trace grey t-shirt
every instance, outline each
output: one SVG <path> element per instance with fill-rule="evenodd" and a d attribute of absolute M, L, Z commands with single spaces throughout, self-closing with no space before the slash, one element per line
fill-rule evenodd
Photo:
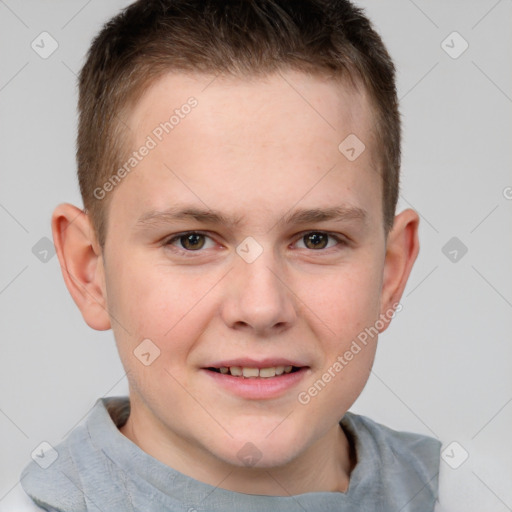
<path fill-rule="evenodd" d="M 79 426 L 61 443 L 55 447 L 59 457 L 45 470 L 33 461 L 22 472 L 21 483 L 26 493 L 42 508 L 51 511 L 74 512 L 90 511 L 99 512 L 160 512 L 164 511 L 189 512 L 217 511 L 230 512 L 302 512 L 307 511 L 336 512 L 432 512 L 437 498 L 440 451 L 440 442 L 432 438 L 416 434 L 394 431 L 365 417 L 347 412 L 339 422 L 355 450 L 356 464 L 350 475 L 349 487 L 346 492 L 313 492 L 284 497 L 252 495 L 224 490 L 198 481 L 167 466 L 143 451 L 117 430 L 125 423 L 129 413 L 129 401 L 125 396 L 99 399 L 83 424 Z"/>

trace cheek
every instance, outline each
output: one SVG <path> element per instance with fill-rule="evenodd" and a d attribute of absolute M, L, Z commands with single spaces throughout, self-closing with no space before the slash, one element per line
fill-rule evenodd
<path fill-rule="evenodd" d="M 170 363 L 180 360 L 189 350 L 212 315 L 209 293 L 220 279 L 215 273 L 191 275 L 190 269 L 181 270 L 132 258 L 129 264 L 118 261 L 115 271 L 108 282 L 109 309 L 111 316 L 116 317 L 118 326 L 114 329 L 117 339 L 122 341 L 119 351 L 130 352 L 144 339 L 149 338 L 161 349 L 161 363 L 165 358 Z"/>
<path fill-rule="evenodd" d="M 322 293 L 318 291 L 310 294 L 308 306 L 315 313 L 309 317 L 320 317 L 316 322 L 322 332 L 316 334 L 321 343 L 322 356 L 319 360 L 320 365 L 296 397 L 305 415 L 325 418 L 319 428 L 325 428 L 335 420 L 339 420 L 339 412 L 349 409 L 360 394 L 369 377 L 375 356 L 378 332 L 372 330 L 379 315 L 379 274 L 365 267 L 359 271 L 352 268 L 350 272 L 340 272 L 326 281 L 328 292 Z"/>
<path fill-rule="evenodd" d="M 323 324 L 330 340 L 339 350 L 345 343 L 355 337 L 362 331 L 374 323 L 379 314 L 381 279 L 378 271 L 368 265 L 363 264 L 358 266 L 352 265 L 313 281 L 303 291 L 304 301 L 311 313 L 318 318 L 317 323 Z"/>

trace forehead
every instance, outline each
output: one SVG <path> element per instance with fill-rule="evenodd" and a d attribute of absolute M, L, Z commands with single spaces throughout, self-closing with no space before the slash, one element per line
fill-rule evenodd
<path fill-rule="evenodd" d="M 197 206 L 207 206 L 215 200 L 215 206 L 242 206 L 249 201 L 263 211 L 280 201 L 285 210 L 298 201 L 313 203 L 320 195 L 323 202 L 334 208 L 341 201 L 340 192 L 344 192 L 346 201 L 357 207 L 356 194 L 363 189 L 380 205 L 380 180 L 374 160 L 373 118 L 370 103 L 363 89 L 356 89 L 346 81 L 334 80 L 293 71 L 288 71 L 266 76 L 245 78 L 178 73 L 170 73 L 160 78 L 146 90 L 130 113 L 128 120 L 131 152 L 151 143 L 151 149 L 115 192 L 147 211 L 167 208 L 169 201 L 186 196 Z M 358 152 L 365 149 L 357 159 L 346 158 L 347 143 Z"/>
<path fill-rule="evenodd" d="M 174 131 L 188 113 L 187 102 L 194 98 L 199 108 L 194 110 L 194 128 L 198 136 L 214 134 L 219 138 L 243 145 L 244 136 L 251 134 L 275 143 L 280 142 L 272 138 L 284 127 L 291 140 L 303 141 L 305 132 L 314 135 L 310 139 L 321 136 L 338 141 L 352 128 L 369 145 L 372 141 L 373 112 L 365 88 L 359 83 L 354 83 L 343 77 L 331 78 L 319 74 L 315 75 L 289 70 L 271 74 L 244 77 L 170 72 L 162 76 L 148 86 L 128 115 L 128 121 L 132 137 L 138 138 L 157 129 L 160 124 L 170 120 Z"/>

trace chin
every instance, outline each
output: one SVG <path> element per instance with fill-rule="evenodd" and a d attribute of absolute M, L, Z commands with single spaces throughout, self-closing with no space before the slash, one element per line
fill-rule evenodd
<path fill-rule="evenodd" d="M 227 442 L 223 442 L 217 446 L 218 450 L 216 455 L 229 464 L 240 467 L 265 468 L 272 468 L 285 465 L 294 459 L 306 448 L 305 437 L 305 432 L 298 436 L 295 429 L 286 428 L 281 425 L 277 427 L 274 421 L 271 428 L 245 429 L 237 429 L 232 431 L 237 434 Z"/>
<path fill-rule="evenodd" d="M 271 469 L 285 466 L 296 458 L 298 452 L 296 446 L 280 446 L 279 452 L 264 446 L 259 446 L 250 442 L 241 443 L 239 448 L 235 453 L 231 452 L 225 453 L 225 449 L 216 455 L 229 465 L 241 468 L 264 469 Z"/>

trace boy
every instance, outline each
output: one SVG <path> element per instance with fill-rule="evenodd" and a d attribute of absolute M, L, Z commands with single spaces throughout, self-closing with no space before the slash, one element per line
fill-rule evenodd
<path fill-rule="evenodd" d="M 428 512 L 436 505 L 440 442 L 425 436 L 395 432 L 364 417 L 347 412 L 364 387 L 372 367 L 378 336 L 393 318 L 418 251 L 418 214 L 408 209 L 395 216 L 399 180 L 400 133 L 393 65 L 380 39 L 360 10 L 346 1 L 139 0 L 107 24 L 95 40 L 80 75 L 79 126 L 77 150 L 78 174 L 85 210 L 64 203 L 55 209 L 52 221 L 53 237 L 66 284 L 88 325 L 100 331 L 112 328 L 129 383 L 130 398 L 101 398 L 82 425 L 56 448 L 59 458 L 45 470 L 32 462 L 21 475 L 23 489 L 42 510 L 158 511 L 367 510 Z"/>

